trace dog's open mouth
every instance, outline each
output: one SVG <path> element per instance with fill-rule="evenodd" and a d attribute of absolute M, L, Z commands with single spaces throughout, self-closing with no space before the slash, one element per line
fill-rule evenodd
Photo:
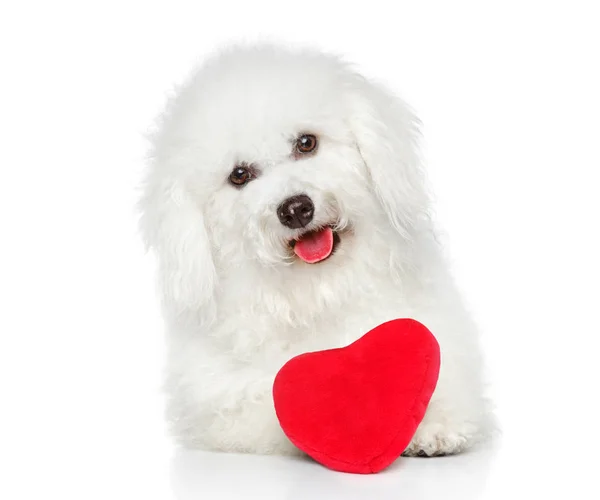
<path fill-rule="evenodd" d="M 303 234 L 298 239 L 290 241 L 290 246 L 298 257 L 306 263 L 313 264 L 324 261 L 333 254 L 337 246 L 341 242 L 339 234 L 329 226 L 309 231 Z"/>

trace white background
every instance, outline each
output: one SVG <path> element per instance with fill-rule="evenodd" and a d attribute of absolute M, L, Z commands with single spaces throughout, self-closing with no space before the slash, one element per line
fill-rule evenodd
<path fill-rule="evenodd" d="M 597 498 L 598 432 L 599 263 L 600 75 L 600 18 L 596 2 L 466 1 L 326 2 L 137 1 L 55 2 L 5 2 L 0 12 L 0 498 L 128 499 L 255 498 L 542 498 L 552 493 L 568 497 Z M 136 232 L 135 191 L 147 146 L 144 136 L 173 84 L 181 80 L 199 59 L 224 41 L 265 37 L 310 44 L 348 56 L 369 75 L 385 81 L 413 105 L 424 122 L 425 156 L 437 196 L 438 219 L 443 224 L 459 281 L 482 328 L 503 434 L 502 442 L 473 455 L 439 459 L 402 459 L 383 474 L 368 477 L 337 474 L 310 462 L 288 459 L 175 452 L 164 432 L 160 391 L 163 342 L 152 277 L 153 259 L 145 254 Z"/>

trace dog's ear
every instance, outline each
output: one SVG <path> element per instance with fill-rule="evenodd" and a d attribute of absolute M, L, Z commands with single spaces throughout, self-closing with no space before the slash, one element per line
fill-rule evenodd
<path fill-rule="evenodd" d="M 216 272 L 203 215 L 199 207 L 177 179 L 161 176 L 156 167 L 151 167 L 139 205 L 141 211 L 140 228 L 147 247 L 157 252 L 160 286 L 163 299 L 174 313 L 198 310 L 212 299 L 216 281 Z"/>
<path fill-rule="evenodd" d="M 359 150 L 368 170 L 372 187 L 378 198 L 393 227 L 404 237 L 410 237 L 413 228 L 428 214 L 428 196 L 418 150 L 419 130 L 420 123 L 407 105 L 382 87 L 359 78 L 349 94 L 350 124 Z"/>

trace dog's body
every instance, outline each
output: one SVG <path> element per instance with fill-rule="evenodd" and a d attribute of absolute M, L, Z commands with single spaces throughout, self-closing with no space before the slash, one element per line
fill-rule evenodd
<path fill-rule="evenodd" d="M 483 394 L 478 337 L 452 281 L 428 217 L 429 201 L 416 150 L 417 122 L 403 103 L 351 71 L 339 60 L 312 52 L 293 52 L 268 46 L 231 50 L 209 61 L 176 96 L 166 113 L 156 141 L 142 201 L 142 229 L 149 246 L 157 251 L 169 344 L 168 375 L 169 413 L 175 435 L 187 446 L 233 451 L 282 454 L 295 451 L 276 421 L 271 392 L 274 375 L 287 360 L 300 353 L 346 345 L 382 322 L 409 316 L 423 322 L 438 338 L 442 355 L 441 377 L 425 417 L 406 453 L 432 455 L 459 452 L 484 434 L 489 419 Z"/>

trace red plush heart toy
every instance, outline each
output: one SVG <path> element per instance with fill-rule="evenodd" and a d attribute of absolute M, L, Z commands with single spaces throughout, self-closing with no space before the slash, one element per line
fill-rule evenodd
<path fill-rule="evenodd" d="M 398 319 L 380 325 L 347 347 L 303 354 L 288 361 L 277 374 L 273 389 L 276 413 L 284 432 L 297 447 L 325 466 L 338 471 L 357 473 L 376 473 L 387 467 L 406 449 L 424 415 L 437 382 L 440 364 L 439 344 L 429 330 L 419 322 L 409 319 Z"/>

